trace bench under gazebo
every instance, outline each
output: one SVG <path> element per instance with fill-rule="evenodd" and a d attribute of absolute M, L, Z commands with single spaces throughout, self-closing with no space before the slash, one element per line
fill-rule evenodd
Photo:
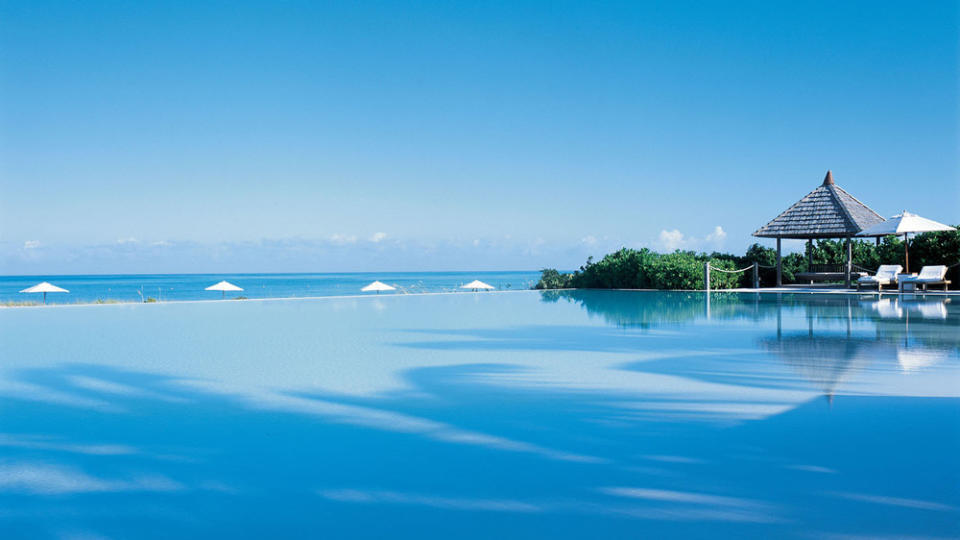
<path fill-rule="evenodd" d="M 807 272 L 796 274 L 798 279 L 804 281 L 844 281 L 849 289 L 854 274 L 852 270 L 852 237 L 867 228 L 885 220 L 881 216 L 834 183 L 832 172 L 828 171 L 822 184 L 767 224 L 754 232 L 752 236 L 777 239 L 776 286 L 782 286 L 782 260 L 781 239 L 803 239 L 808 241 L 808 265 Z M 817 239 L 846 239 L 846 264 L 812 264 L 812 240 Z"/>

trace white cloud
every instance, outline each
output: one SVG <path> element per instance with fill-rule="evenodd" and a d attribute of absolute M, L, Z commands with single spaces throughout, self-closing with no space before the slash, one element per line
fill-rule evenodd
<path fill-rule="evenodd" d="M 744 507 L 756 506 L 760 503 L 751 500 L 732 497 L 704 494 L 700 493 L 631 487 L 609 487 L 600 489 L 601 492 L 609 495 L 630 498 L 678 503 L 699 504 L 713 506 L 721 506 Z"/>
<path fill-rule="evenodd" d="M 327 418 L 331 421 L 402 433 L 417 434 L 433 439 L 450 443 L 485 447 L 504 451 L 534 454 L 556 460 L 578 462 L 602 462 L 601 458 L 555 450 L 530 443 L 463 429 L 442 422 L 392 411 L 305 397 L 293 396 L 271 391 L 201 380 L 180 380 L 181 385 L 210 393 L 236 396 L 253 408 L 311 415 Z"/>
<path fill-rule="evenodd" d="M 957 509 L 956 507 L 938 502 L 915 499 L 868 494 L 840 492 L 831 492 L 830 495 L 851 500 L 882 505 L 927 510 L 952 512 Z"/>
<path fill-rule="evenodd" d="M 20 381 L 13 380 L 7 376 L 0 376 L 0 396 L 9 397 L 58 405 L 62 405 L 106 411 L 117 410 L 115 406 L 101 400 L 82 397 L 69 393 L 56 390 L 41 385 Z"/>
<path fill-rule="evenodd" d="M 137 243 L 138 241 L 136 238 L 132 237 L 128 237 L 124 238 L 118 238 L 115 243 L 122 245 L 126 244 Z"/>
<path fill-rule="evenodd" d="M 169 396 L 149 390 L 139 388 L 92 377 L 78 375 L 67 377 L 73 386 L 95 392 L 125 396 L 132 396 L 149 398 L 172 402 L 182 402 L 186 399 L 175 396 Z"/>
<path fill-rule="evenodd" d="M 94 477 L 75 469 L 43 464 L 2 464 L 0 468 L 0 493 L 26 493 L 51 495 L 77 493 L 135 491 L 148 491 L 167 492 L 183 490 L 184 486 L 168 478 L 161 476 L 150 476 L 124 480 L 110 480 Z"/>
<path fill-rule="evenodd" d="M 789 469 L 801 471 L 828 474 L 837 474 L 836 470 L 820 466 L 812 465 L 790 465 L 786 467 Z"/>
<path fill-rule="evenodd" d="M 376 232 L 371 236 L 369 240 L 374 243 L 378 243 L 382 241 L 387 238 L 387 234 L 384 232 Z"/>
<path fill-rule="evenodd" d="M 342 245 L 355 244 L 357 241 L 357 236 L 353 235 L 348 235 L 342 234 L 336 233 L 338 234 L 333 234 L 328 237 L 329 242 L 336 245 Z"/>
<path fill-rule="evenodd" d="M 677 229 L 671 230 L 661 230 L 659 237 L 659 241 L 664 250 L 672 252 L 673 251 L 681 248 L 688 242 L 684 234 Z"/>
<path fill-rule="evenodd" d="M 718 249 L 722 247 L 727 236 L 726 231 L 720 226 L 716 226 L 712 232 L 703 237 L 689 236 L 676 229 L 668 230 L 664 229 L 659 233 L 658 242 L 660 247 L 666 252 L 670 252 L 680 249 L 694 250 L 703 249 Z"/>
<path fill-rule="evenodd" d="M 541 509 L 533 504 L 510 499 L 493 499 L 459 498 L 416 494 L 388 491 L 368 491 L 352 489 L 341 489 L 339 490 L 326 490 L 319 492 L 322 497 L 339 502 L 395 504 L 417 505 L 448 510 L 511 512 L 537 512 Z"/>
<path fill-rule="evenodd" d="M 58 536 L 59 540 L 109 540 L 109 538 L 94 532 L 88 531 L 68 531 L 62 533 Z"/>
<path fill-rule="evenodd" d="M 77 444 L 59 441 L 48 437 L 23 435 L 0 434 L 0 447 L 13 447 L 35 449 L 43 449 L 90 455 L 127 455 L 139 453 L 136 449 L 125 445 L 103 444 Z"/>
<path fill-rule="evenodd" d="M 727 236 L 727 234 L 720 225 L 715 227 L 713 232 L 706 236 L 706 241 L 710 244 L 712 244 L 719 247 L 723 244 Z"/>
<path fill-rule="evenodd" d="M 28 250 L 37 248 L 41 245 L 39 241 L 37 240 L 26 240 L 23 245 L 23 249 Z"/>
<path fill-rule="evenodd" d="M 597 239 L 595 236 L 589 235 L 584 237 L 579 241 L 583 244 L 588 245 L 594 245 L 597 243 Z"/>

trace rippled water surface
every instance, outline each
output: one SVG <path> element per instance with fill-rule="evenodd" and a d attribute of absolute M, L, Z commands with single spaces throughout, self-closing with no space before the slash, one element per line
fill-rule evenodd
<path fill-rule="evenodd" d="M 835 295 L 713 294 L 580 291 L 541 293 L 532 291 L 270 301 L 70 306 L 0 310 L 0 538 L 208 538 L 212 537 L 407 538 L 657 538 L 668 537 L 849 538 L 960 537 L 960 298 Z"/>

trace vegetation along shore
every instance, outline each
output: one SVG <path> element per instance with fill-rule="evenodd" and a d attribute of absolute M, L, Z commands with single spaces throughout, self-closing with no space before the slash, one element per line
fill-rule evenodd
<path fill-rule="evenodd" d="M 708 261 L 714 269 L 734 270 L 760 263 L 760 286 L 773 286 L 775 279 L 776 251 L 753 243 L 742 256 L 726 253 L 700 253 L 685 251 L 661 254 L 645 248 L 635 249 L 623 248 L 595 262 L 591 256 L 579 270 L 569 273 L 563 273 L 555 269 L 543 269 L 536 289 L 585 288 L 608 289 L 704 289 L 704 263 Z M 952 289 L 960 285 L 960 226 L 952 231 L 922 233 L 910 239 L 910 254 L 911 266 L 918 269 L 925 265 L 951 265 L 947 278 L 953 282 Z M 821 240 L 809 244 L 803 253 L 791 253 L 782 259 L 784 283 L 797 283 L 795 275 L 807 267 L 808 257 L 813 264 L 838 264 L 844 261 L 844 241 Z M 890 235 L 877 244 L 872 241 L 853 241 L 853 265 L 871 273 L 882 264 L 904 264 L 904 247 L 902 238 Z M 752 286 L 751 272 L 731 273 L 717 272 L 711 275 L 711 289 L 732 289 Z"/>

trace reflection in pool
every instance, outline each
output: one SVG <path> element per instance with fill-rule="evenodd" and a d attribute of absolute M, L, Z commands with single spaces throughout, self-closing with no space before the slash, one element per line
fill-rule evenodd
<path fill-rule="evenodd" d="M 960 535 L 960 375 L 960 305 L 942 297 L 669 293 L 605 291 L 558 291 L 216 303 L 86 306 L 0 310 L 3 357 L 0 370 L 0 527 L 3 538 L 258 537 L 703 537 L 947 537 Z"/>

